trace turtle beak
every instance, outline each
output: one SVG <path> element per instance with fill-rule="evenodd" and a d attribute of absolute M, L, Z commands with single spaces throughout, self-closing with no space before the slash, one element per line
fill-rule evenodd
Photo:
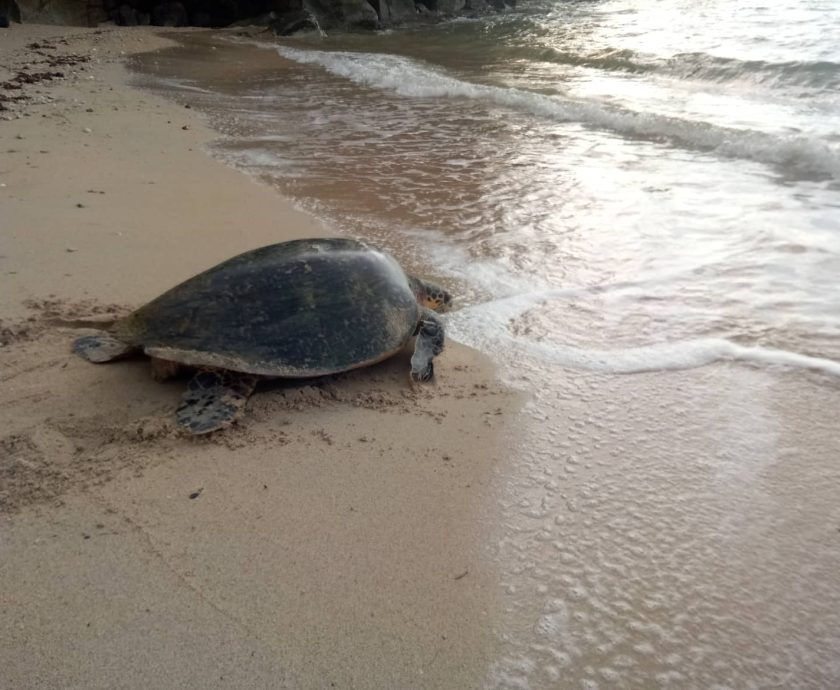
<path fill-rule="evenodd" d="M 449 311 L 452 303 L 452 299 L 449 293 L 443 290 L 428 295 L 424 301 L 426 307 L 435 311 L 435 312 L 442 313 Z"/>

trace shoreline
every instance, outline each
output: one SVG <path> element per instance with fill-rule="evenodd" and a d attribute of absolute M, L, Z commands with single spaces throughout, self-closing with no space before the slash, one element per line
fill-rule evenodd
<path fill-rule="evenodd" d="M 170 421 L 185 382 L 154 383 L 142 359 L 95 368 L 68 352 L 79 319 L 122 313 L 204 268 L 249 248 L 297 237 L 328 234 L 320 221 L 293 208 L 279 193 L 209 156 L 203 148 L 215 135 L 197 113 L 130 86 L 125 56 L 173 44 L 160 29 L 77 29 L 62 43 L 64 27 L 16 26 L 0 52 L 6 66 L 36 68 L 51 55 L 82 56 L 62 78 L 28 86 L 34 96 L 19 118 L 0 121 L 0 179 L 4 218 L 0 300 L 0 402 L 4 411 L 0 444 L 0 607 L 9 623 L 0 634 L 0 684 L 16 687 L 288 687 L 425 688 L 479 687 L 495 655 L 494 623 L 501 607 L 491 548 L 498 488 L 496 480 L 520 397 L 500 385 L 488 358 L 450 341 L 439 362 L 437 384 L 422 389 L 408 387 L 406 353 L 370 369 L 318 382 L 266 384 L 254 396 L 240 425 L 208 439 L 183 438 Z"/>
<path fill-rule="evenodd" d="M 316 200 L 334 226 L 379 240 L 421 276 L 423 258 L 442 254 L 427 235 L 399 240 L 403 206 L 377 217 L 393 198 L 372 173 L 383 159 L 365 147 L 355 152 L 356 166 L 320 165 L 313 185 L 272 174 L 251 177 L 224 163 L 226 148 L 206 121 L 235 138 L 261 128 L 235 119 L 264 81 L 279 107 L 253 109 L 289 137 L 291 170 L 306 152 L 329 164 L 347 132 L 297 124 L 336 94 L 355 122 L 368 113 L 352 85 L 333 91 L 269 51 L 206 48 L 211 32 L 118 30 L 82 33 L 55 48 L 58 57 L 89 56 L 46 85 L 29 115 L 0 125 L 0 207 L 4 211 L 0 272 L 0 555 L 0 686 L 48 688 L 178 687 L 537 688 L 615 686 L 648 690 L 652 684 L 834 686 L 840 626 L 838 381 L 818 372 L 724 360 L 694 369 L 652 370 L 627 375 L 588 370 L 541 358 L 506 356 L 493 334 L 581 347 L 584 354 L 601 356 L 658 334 L 643 319 L 609 325 L 616 303 L 565 299 L 493 328 L 480 325 L 498 364 L 450 342 L 431 387 L 408 388 L 406 355 L 357 373 L 315 382 L 264 382 L 240 424 L 211 438 L 183 438 L 171 424 L 185 381 L 153 382 L 144 359 L 95 368 L 67 352 L 84 319 L 122 313 L 190 274 L 247 247 L 305 232 L 331 232 L 309 216 L 294 213 L 282 195 Z M 174 34 L 195 46 L 137 57 L 165 87 L 129 89 L 120 53 L 161 46 Z M 469 279 L 485 254 L 479 245 L 464 243 L 470 250 L 456 292 L 467 305 L 483 299 Z M 461 218 L 459 201 L 438 184 L 424 218 Z M 572 233 L 582 241 L 610 241 L 621 226 L 612 206 L 594 206 L 595 218 L 616 219 L 603 237 Z M 354 224 L 352 200 L 369 192 L 385 202 Z M 566 256 L 585 268 L 584 245 Z M 513 394 L 498 378 L 529 393 Z M 468 188 L 474 201 L 487 187 Z M 459 112 L 454 102 L 440 116 Z"/>

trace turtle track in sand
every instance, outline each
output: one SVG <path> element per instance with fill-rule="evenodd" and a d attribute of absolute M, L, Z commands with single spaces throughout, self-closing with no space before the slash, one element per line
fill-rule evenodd
<path fill-rule="evenodd" d="M 150 467 L 177 460 L 180 454 L 206 447 L 221 447 L 232 452 L 258 443 L 302 458 L 323 451 L 325 445 L 338 452 L 359 442 L 379 457 L 398 452 L 392 444 L 379 443 L 371 415 L 412 415 L 441 425 L 449 413 L 453 399 L 498 397 L 508 394 L 499 387 L 447 380 L 436 385 L 410 385 L 408 351 L 376 366 L 313 380 L 261 380 L 243 419 L 228 430 L 202 437 L 189 436 L 175 424 L 173 414 L 185 384 L 185 378 L 159 383 L 152 380 L 144 357 L 96 367 L 71 354 L 72 340 L 97 324 L 128 314 L 128 306 L 51 299 L 26 302 L 29 315 L 18 321 L 0 321 L 0 405 L 5 415 L 0 434 L 0 514 L 12 515 L 30 506 L 60 505 L 67 492 L 88 490 L 120 476 L 140 476 Z M 472 365 L 452 363 L 453 372 L 462 378 Z M 336 418 L 348 419 L 339 435 L 334 432 Z M 492 412 L 488 411 L 484 423 L 492 424 Z M 446 365 L 438 369 L 446 378 Z"/>

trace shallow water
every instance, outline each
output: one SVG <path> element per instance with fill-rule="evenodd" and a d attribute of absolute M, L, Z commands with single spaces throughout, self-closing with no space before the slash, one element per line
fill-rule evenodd
<path fill-rule="evenodd" d="M 195 48 L 145 57 L 138 65 L 150 85 L 206 111 L 222 136 L 213 153 L 272 184 L 346 233 L 374 239 L 392 250 L 407 266 L 451 285 L 462 309 L 448 317 L 449 334 L 494 355 L 506 380 L 533 393 L 522 420 L 523 442 L 500 479 L 496 560 L 506 612 L 497 630 L 503 652 L 486 676 L 486 688 L 622 687 L 825 688 L 840 685 L 840 464 L 840 31 L 840 5 L 803 0 L 761 4 L 665 0 L 658 2 L 521 3 L 517 10 L 497 17 L 373 35 L 308 36 L 272 41 L 226 35 L 217 39 L 215 64 L 197 61 Z"/>

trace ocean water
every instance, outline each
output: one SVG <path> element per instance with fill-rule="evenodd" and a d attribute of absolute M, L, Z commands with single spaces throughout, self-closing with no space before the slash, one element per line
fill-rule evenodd
<path fill-rule="evenodd" d="M 459 307 L 446 318 L 449 336 L 493 355 L 505 381 L 530 393 L 508 463 L 499 476 L 498 520 L 486 554 L 498 564 L 503 613 L 496 629 L 501 651 L 483 681 L 486 688 L 840 688 L 840 214 L 840 4 L 826 0 L 727 1 L 719 0 L 520 2 L 515 10 L 489 17 L 357 35 L 308 34 L 286 39 L 229 33 L 192 40 L 213 45 L 213 61 L 197 60 L 195 47 L 144 57 L 137 63 L 145 84 L 203 110 L 220 133 L 212 153 L 268 183 L 345 234 L 371 239 L 391 250 L 410 269 L 448 285 Z"/>

